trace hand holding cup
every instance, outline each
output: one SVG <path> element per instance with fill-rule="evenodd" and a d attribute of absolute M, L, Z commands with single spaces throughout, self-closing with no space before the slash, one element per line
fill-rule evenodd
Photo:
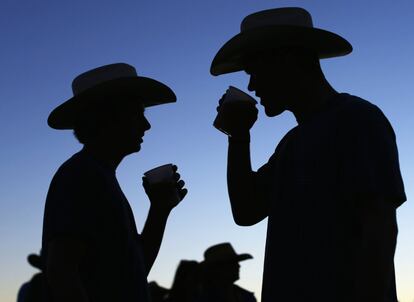
<path fill-rule="evenodd" d="M 219 130 L 230 136 L 248 133 L 251 128 L 257 119 L 258 111 L 256 107 L 257 101 L 248 94 L 233 86 L 229 86 L 226 92 L 220 100 L 217 109 L 218 113 L 214 121 L 213 125 Z"/>
<path fill-rule="evenodd" d="M 143 184 L 144 189 L 149 198 L 152 205 L 169 210 L 170 210 L 180 203 L 187 193 L 187 189 L 184 188 L 185 182 L 180 179 L 180 175 L 177 171 L 177 166 L 172 164 L 166 164 L 150 170 L 144 173 Z"/>

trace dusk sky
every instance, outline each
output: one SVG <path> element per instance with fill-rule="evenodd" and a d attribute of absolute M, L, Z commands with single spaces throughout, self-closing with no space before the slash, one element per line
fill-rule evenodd
<path fill-rule="evenodd" d="M 312 14 L 314 26 L 332 31 L 346 38 L 355 48 L 349 56 L 321 61 L 325 75 L 337 91 L 357 95 L 379 106 L 391 122 L 397 135 L 401 167 L 408 201 L 398 209 L 399 235 L 395 259 L 398 295 L 401 302 L 414 302 L 414 207 L 410 199 L 413 194 L 414 168 L 413 154 L 414 108 L 413 74 L 414 68 L 414 2 L 410 0 L 387 1 L 333 0 L 274 1 L 266 0 L 185 0 L 109 1 L 103 0 L 41 1 L 22 1 L 2 0 L 0 10 L 1 55 L 0 60 L 0 136 L 3 144 L 0 150 L 0 251 L 0 302 L 15 302 L 18 288 L 36 272 L 26 261 L 26 255 L 40 251 L 44 203 L 51 178 L 60 164 L 81 148 L 70 131 L 59 131 L 48 128 L 46 121 L 51 110 L 72 96 L 71 81 L 81 72 L 106 64 L 124 62 L 135 66 L 139 74 L 157 79 L 170 86 L 177 95 L 178 103 L 148 108 L 146 114 L 153 127 L 145 135 L 142 151 L 126 158 L 117 171 L 119 181 L 133 209 L 140 232 L 150 204 L 141 186 L 141 176 L 146 170 L 165 163 L 176 163 L 189 191 L 188 196 L 171 214 L 160 252 L 148 280 L 156 280 L 161 286 L 170 287 L 177 264 L 182 259 L 202 260 L 204 250 L 212 244 L 229 241 L 239 253 L 249 252 L 255 259 L 242 262 L 240 286 L 255 292 L 256 298 L 260 299 L 267 220 L 252 227 L 238 227 L 232 220 L 226 185 L 227 138 L 212 127 L 218 100 L 230 84 L 245 90 L 249 78 L 242 72 L 216 77 L 209 74 L 211 61 L 219 48 L 240 30 L 240 23 L 244 16 L 263 9 L 290 6 L 302 6 Z M 284 134 L 297 124 L 292 114 L 287 112 L 276 118 L 267 118 L 260 106 L 258 120 L 252 131 L 252 163 L 255 170 L 265 163 Z"/>

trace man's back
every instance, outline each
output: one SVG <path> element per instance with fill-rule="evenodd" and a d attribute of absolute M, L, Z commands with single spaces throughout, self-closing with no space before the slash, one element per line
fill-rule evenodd
<path fill-rule="evenodd" d="M 53 178 L 48 194 L 45 209 L 43 236 L 43 249 L 47 260 L 50 243 L 63 238 L 68 238 L 83 242 L 87 248 L 80 269 L 81 280 L 91 301 L 113 301 L 117 300 L 128 301 L 146 301 L 147 293 L 140 239 L 137 233 L 135 224 L 131 209 L 117 182 L 114 171 L 89 155 L 85 151 L 81 151 L 62 165 Z"/>
<path fill-rule="evenodd" d="M 364 240 L 358 219 L 361 205 L 356 204 L 356 196 L 383 196 L 393 203 L 393 212 L 405 199 L 404 191 L 398 165 L 398 157 L 394 134 L 390 125 L 379 109 L 370 103 L 346 94 L 341 94 L 329 102 L 322 110 L 290 131 L 279 144 L 269 163 L 256 173 L 264 198 L 268 198 L 270 204 L 263 290 L 263 301 L 272 301 L 276 299 L 296 301 L 353 301 L 356 289 L 354 288 L 356 276 L 360 268 L 359 250 Z M 397 236 L 397 230 L 392 228 L 393 237 Z"/>

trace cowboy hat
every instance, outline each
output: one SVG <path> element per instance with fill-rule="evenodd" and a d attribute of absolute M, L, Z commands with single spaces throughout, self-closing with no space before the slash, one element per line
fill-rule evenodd
<path fill-rule="evenodd" d="M 299 47 L 309 49 L 315 52 L 320 59 L 346 55 L 352 51 L 352 46 L 348 41 L 336 34 L 325 30 L 313 27 L 311 15 L 305 9 L 296 7 L 287 7 L 260 11 L 252 14 L 245 17 L 241 24 L 241 32 L 224 44 L 213 59 L 210 71 L 212 75 L 217 75 L 244 70 L 244 59 L 246 55 L 271 49 L 275 49 L 285 46 Z"/>
<path fill-rule="evenodd" d="M 40 255 L 34 254 L 30 254 L 27 256 L 27 260 L 30 265 L 40 270 L 43 270 L 44 267 L 42 259 Z"/>
<path fill-rule="evenodd" d="M 238 262 L 249 259 L 254 258 L 249 254 L 237 254 L 234 249 L 230 243 L 226 242 L 227 243 L 222 243 L 209 247 L 204 253 L 204 259 L 203 264 L 210 264 L 219 263 L 236 260 Z"/>
<path fill-rule="evenodd" d="M 81 74 L 74 79 L 72 83 L 72 88 L 74 96 L 57 107 L 51 112 L 48 118 L 48 124 L 51 128 L 58 129 L 73 129 L 80 112 L 86 107 L 85 105 L 95 101 L 97 104 L 105 102 L 108 98 L 113 100 L 115 99 L 121 103 L 126 100 L 130 100 L 142 103 L 146 107 L 174 102 L 176 101 L 176 97 L 174 93 L 169 87 L 162 83 L 150 78 L 138 76 L 134 67 L 124 63 L 117 63 L 103 66 L 93 69 Z"/>

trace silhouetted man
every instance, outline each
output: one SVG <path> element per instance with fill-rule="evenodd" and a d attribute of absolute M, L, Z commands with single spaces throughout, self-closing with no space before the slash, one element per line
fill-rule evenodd
<path fill-rule="evenodd" d="M 201 284 L 200 264 L 196 261 L 192 260 L 181 260 L 177 268 L 175 273 L 173 282 L 166 301 L 171 302 L 199 302 L 198 298 L 200 294 Z"/>
<path fill-rule="evenodd" d="M 254 105 L 246 106 L 236 102 L 228 103 L 221 101 L 218 110 L 228 128 L 224 129 L 229 135 L 228 164 L 228 188 L 234 220 L 238 225 L 251 226 L 268 217 L 268 226 L 263 281 L 262 302 L 285 301 L 376 301 L 396 301 L 393 261 L 397 235 L 396 208 L 406 200 L 400 172 L 395 135 L 390 124 L 378 107 L 357 97 L 344 93 L 338 93 L 326 80 L 319 64 L 319 59 L 346 55 L 352 51 L 351 45 L 343 38 L 333 33 L 313 27 L 310 14 L 302 8 L 281 8 L 263 11 L 247 16 L 241 24 L 241 32 L 226 43 L 215 56 L 211 68 L 211 74 L 216 75 L 244 70 L 250 77 L 249 90 L 256 92 L 267 116 L 274 117 L 287 110 L 293 113 L 298 123 L 279 143 L 269 161 L 256 172 L 252 171 L 249 146 L 250 136 L 249 131 L 257 119 L 257 110 Z"/>
<path fill-rule="evenodd" d="M 52 180 L 46 200 L 43 230 L 43 248 L 46 267 L 47 288 L 52 301 L 100 301 L 148 301 L 147 276 L 159 250 L 168 215 L 175 205 L 178 191 L 180 199 L 184 198 L 186 191 L 183 180 L 179 180 L 179 174 L 175 172 L 175 181 L 150 187 L 144 177 L 143 184 L 151 203 L 147 219 L 141 235 L 137 231 L 132 210 L 116 179 L 116 169 L 124 157 L 140 150 L 144 133 L 151 127 L 144 115 L 145 107 L 176 101 L 173 91 L 165 85 L 153 79 L 138 76 L 134 67 L 122 63 L 103 66 L 84 73 L 75 78 L 72 84 L 74 96 L 53 110 L 48 119 L 49 126 L 55 129 L 73 129 L 76 137 L 83 145 L 83 149 L 74 155 L 59 168 Z"/>
<path fill-rule="evenodd" d="M 159 285 L 158 284 L 156 281 L 152 281 L 148 283 L 148 286 L 151 299 L 151 302 L 161 302 L 166 301 L 167 298 L 169 293 L 169 290 Z"/>
<path fill-rule="evenodd" d="M 240 269 L 239 262 L 245 260 L 253 258 L 250 254 L 237 254 L 234 250 L 230 243 L 222 243 L 209 247 L 204 254 L 204 260 L 201 265 L 203 271 L 201 293 L 200 298 L 195 301 L 208 302 L 212 301 L 217 302 L 256 302 L 254 294 L 233 283 L 240 279 L 239 273 Z"/>
<path fill-rule="evenodd" d="M 30 254 L 27 258 L 29 264 L 40 271 L 33 275 L 30 281 L 25 283 L 20 287 L 17 298 L 17 302 L 45 302 L 44 291 L 44 267 L 41 256 L 34 254 Z"/>

